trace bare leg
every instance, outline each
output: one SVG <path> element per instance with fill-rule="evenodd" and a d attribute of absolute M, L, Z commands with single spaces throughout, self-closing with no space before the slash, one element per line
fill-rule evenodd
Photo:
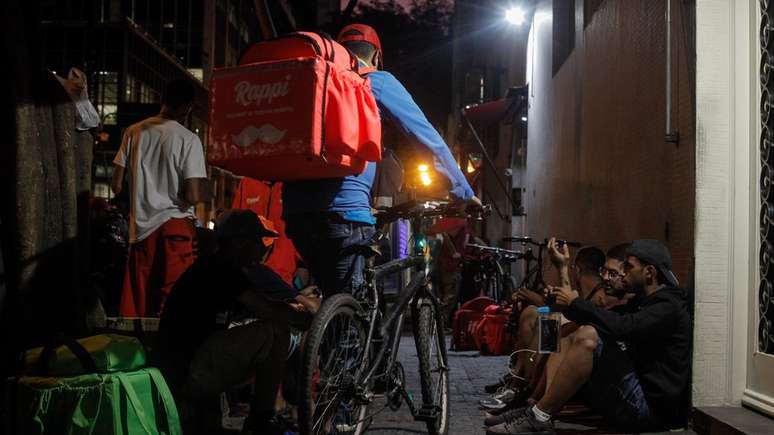
<path fill-rule="evenodd" d="M 583 326 L 577 332 L 562 362 L 555 373 L 555 379 L 546 393 L 536 406 L 541 410 L 552 415 L 559 411 L 567 400 L 572 397 L 589 378 L 593 367 L 593 353 L 599 341 L 598 334 L 593 326 Z"/>
<path fill-rule="evenodd" d="M 519 319 L 518 336 L 516 350 L 531 349 L 535 351 L 537 344 L 536 323 L 538 315 L 536 306 L 527 306 L 522 312 Z M 531 360 L 533 355 L 528 352 L 517 354 L 517 360 L 514 369 L 514 374 L 518 376 L 530 378 L 532 365 Z"/>
<path fill-rule="evenodd" d="M 546 366 L 546 388 L 550 388 L 552 382 L 555 378 L 556 373 L 562 362 L 567 354 L 567 351 L 564 352 L 554 353 L 549 356 Z M 561 339 L 561 349 L 569 349 L 573 340 L 574 334 Z"/>
<path fill-rule="evenodd" d="M 535 386 L 531 395 L 529 399 L 534 402 L 539 401 L 545 393 L 547 386 L 547 370 L 543 370 L 541 375 Z"/>

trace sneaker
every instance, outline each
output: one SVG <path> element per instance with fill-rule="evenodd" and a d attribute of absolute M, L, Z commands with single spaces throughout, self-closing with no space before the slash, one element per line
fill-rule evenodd
<path fill-rule="evenodd" d="M 489 427 L 501 424 L 507 420 L 515 418 L 521 413 L 523 413 L 524 409 L 523 407 L 512 407 L 508 406 L 500 410 L 495 410 L 487 412 L 484 422 L 485 426 Z"/>
<path fill-rule="evenodd" d="M 511 373 L 507 373 L 499 379 L 496 383 L 491 384 L 484 387 L 484 391 L 489 394 L 492 394 L 496 392 L 500 389 L 509 384 L 514 378 L 514 377 Z"/>
<path fill-rule="evenodd" d="M 490 397 L 480 400 L 479 403 L 481 407 L 488 410 L 501 409 L 507 406 L 516 396 L 515 390 L 510 389 L 504 389 L 499 392 L 494 394 Z"/>
<path fill-rule="evenodd" d="M 520 408 L 511 413 L 504 413 L 508 415 L 502 423 L 486 428 L 486 435 L 556 435 L 552 421 L 543 422 L 539 422 L 533 413 L 531 408 Z"/>
<path fill-rule="evenodd" d="M 293 428 L 289 428 L 281 418 L 274 416 L 266 419 L 266 416 L 255 418 L 249 418 L 245 423 L 245 425 L 240 433 L 242 435 L 285 435 L 290 430 L 291 432 Z"/>

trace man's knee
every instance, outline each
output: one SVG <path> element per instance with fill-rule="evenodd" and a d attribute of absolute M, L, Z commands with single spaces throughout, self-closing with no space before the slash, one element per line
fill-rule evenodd
<path fill-rule="evenodd" d="M 574 334 L 572 345 L 575 347 L 579 347 L 592 352 L 595 350 L 599 342 L 599 336 L 596 329 L 590 325 L 586 325 L 580 327 Z"/>
<path fill-rule="evenodd" d="M 520 328 L 528 328 L 534 326 L 536 320 L 538 316 L 537 307 L 530 305 L 523 309 L 520 315 L 519 323 Z"/>

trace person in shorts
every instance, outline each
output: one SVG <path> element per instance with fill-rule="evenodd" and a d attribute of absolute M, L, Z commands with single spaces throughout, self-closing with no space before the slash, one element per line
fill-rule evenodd
<path fill-rule="evenodd" d="M 591 400 L 591 405 L 614 425 L 622 429 L 637 432 L 670 429 L 684 424 L 685 391 L 689 387 L 692 331 L 686 296 L 671 270 L 671 256 L 667 248 L 658 240 L 635 240 L 629 247 L 624 265 L 624 286 L 636 296 L 625 305 L 606 310 L 593 302 L 580 298 L 578 293 L 567 286 L 552 288 L 557 308 L 561 309 L 566 317 L 581 326 L 575 335 L 556 373 L 556 378 L 536 405 L 522 408 L 513 413 L 502 423 L 487 429 L 487 434 L 554 434 L 552 418 L 562 409 L 565 402 L 582 389 Z"/>

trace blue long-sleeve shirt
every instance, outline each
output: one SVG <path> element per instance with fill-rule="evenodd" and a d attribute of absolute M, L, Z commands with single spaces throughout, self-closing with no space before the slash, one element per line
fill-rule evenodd
<path fill-rule="evenodd" d="M 372 91 L 378 105 L 382 119 L 391 121 L 413 140 L 419 147 L 418 151 L 426 157 L 431 157 L 436 171 L 446 177 L 451 183 L 450 194 L 457 199 L 468 200 L 474 195 L 472 190 L 443 139 L 427 119 L 403 85 L 390 72 L 376 71 L 368 75 Z M 301 213 L 316 212 L 337 212 L 350 221 L 374 223 L 371 211 L 370 191 L 375 177 L 375 163 L 369 162 L 363 174 L 336 179 L 314 180 L 285 183 L 283 187 L 283 208 L 285 216 Z"/>

